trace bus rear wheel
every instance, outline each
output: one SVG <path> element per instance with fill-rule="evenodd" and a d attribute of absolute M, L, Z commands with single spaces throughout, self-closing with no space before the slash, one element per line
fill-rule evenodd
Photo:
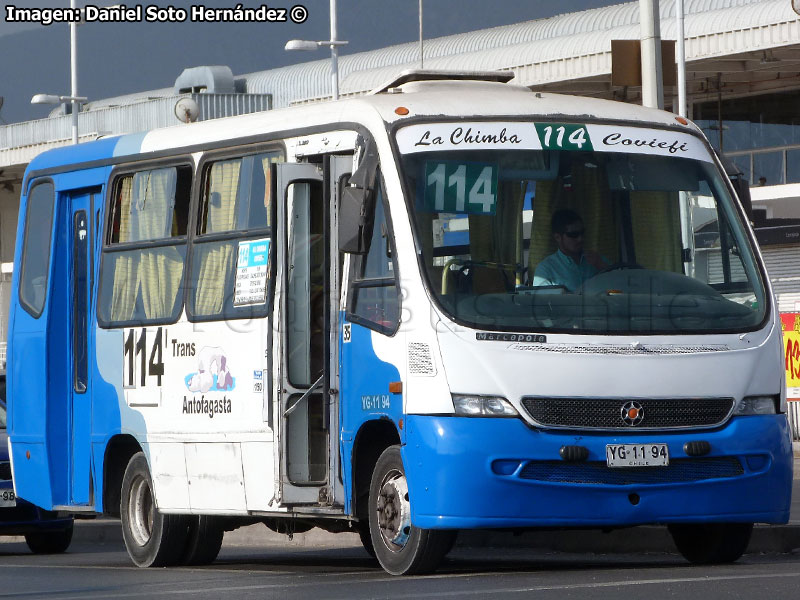
<path fill-rule="evenodd" d="M 377 462 L 371 480 L 369 502 L 369 530 L 375 555 L 384 570 L 393 575 L 412 575 L 432 572 L 451 548 L 456 535 L 454 531 L 427 530 L 414 527 L 411 523 L 410 498 L 399 446 L 391 446 L 382 453 Z"/>
<path fill-rule="evenodd" d="M 133 456 L 129 462 L 123 477 L 121 493 L 120 512 L 124 542 L 129 555 L 134 563 L 140 567 L 152 567 L 178 564 L 182 560 L 186 546 L 189 525 L 188 518 L 184 515 L 163 514 L 158 511 L 153 493 L 152 480 L 144 453 L 140 452 Z"/>
<path fill-rule="evenodd" d="M 668 529 L 676 546 L 683 557 L 693 564 L 713 564 L 730 563 L 739 559 L 747 549 L 753 528 L 753 523 L 698 523 L 696 524 L 677 524 L 669 525 Z"/>
<path fill-rule="evenodd" d="M 73 525 L 71 522 L 67 529 L 52 531 L 44 531 L 25 534 L 25 541 L 31 551 L 35 554 L 56 554 L 65 552 L 68 548 L 71 542 L 73 535 Z"/>
<path fill-rule="evenodd" d="M 188 517 L 188 534 L 181 561 L 182 565 L 206 565 L 212 563 L 216 558 L 222 546 L 224 531 L 221 520 L 217 517 L 204 515 Z"/>

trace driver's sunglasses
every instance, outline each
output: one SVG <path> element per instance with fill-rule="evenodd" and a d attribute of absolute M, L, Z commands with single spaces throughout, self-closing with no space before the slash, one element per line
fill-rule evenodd
<path fill-rule="evenodd" d="M 583 237 L 585 232 L 584 230 L 579 230 L 577 231 L 567 231 L 563 232 L 563 235 L 565 235 L 570 238 L 575 239 L 581 237 Z"/>

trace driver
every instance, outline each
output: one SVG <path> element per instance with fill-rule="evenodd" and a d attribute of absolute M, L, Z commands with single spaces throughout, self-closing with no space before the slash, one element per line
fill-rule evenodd
<path fill-rule="evenodd" d="M 574 292 L 586 281 L 608 266 L 607 262 L 597 253 L 584 250 L 584 236 L 585 230 L 582 218 L 575 212 L 569 209 L 559 209 L 552 214 L 551 227 L 557 248 L 555 252 L 541 261 L 535 269 L 532 286 L 562 286 L 570 292 Z"/>

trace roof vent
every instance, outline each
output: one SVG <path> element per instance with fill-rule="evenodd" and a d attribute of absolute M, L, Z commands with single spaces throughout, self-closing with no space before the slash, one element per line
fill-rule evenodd
<path fill-rule="evenodd" d="M 235 87 L 234 78 L 231 69 L 227 66 L 199 66 L 201 67 L 186 68 L 176 80 L 174 86 L 175 94 L 192 93 L 202 93 L 231 94 L 235 93 Z"/>
<path fill-rule="evenodd" d="M 380 86 L 369 92 L 370 95 L 382 93 L 409 82 L 440 81 L 474 81 L 506 83 L 516 76 L 512 71 L 457 71 L 435 70 L 405 70 L 396 77 L 385 84 Z"/>

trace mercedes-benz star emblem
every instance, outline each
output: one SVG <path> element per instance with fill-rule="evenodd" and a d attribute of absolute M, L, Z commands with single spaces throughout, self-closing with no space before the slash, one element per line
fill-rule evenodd
<path fill-rule="evenodd" d="M 621 407 L 620 414 L 622 421 L 629 426 L 637 426 L 643 421 L 644 415 L 644 411 L 642 406 L 640 403 L 633 401 L 629 401 Z"/>

